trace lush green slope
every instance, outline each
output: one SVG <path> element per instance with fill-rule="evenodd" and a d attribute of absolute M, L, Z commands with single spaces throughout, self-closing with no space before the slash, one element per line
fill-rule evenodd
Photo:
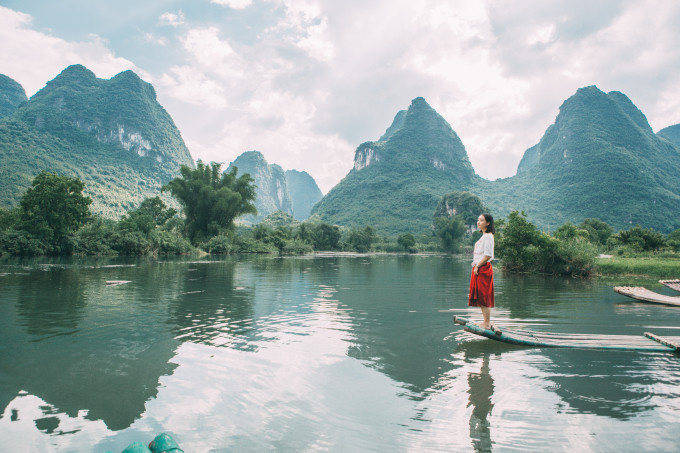
<path fill-rule="evenodd" d="M 11 114 L 20 106 L 28 100 L 23 87 L 17 82 L 6 75 L 0 74 L 0 119 Z"/>
<path fill-rule="evenodd" d="M 125 71 L 109 79 L 99 79 L 82 65 L 72 65 L 67 68 L 0 124 L 0 187 L 6 188 L 0 195 L 0 205 L 13 205 L 29 185 L 32 178 L 43 169 L 80 177 L 86 183 L 86 191 L 93 199 L 92 210 L 112 217 L 120 216 L 128 209 L 139 204 L 146 196 L 158 195 L 160 186 L 178 174 L 180 164 L 193 165 L 193 161 L 172 119 L 157 101 L 154 89 L 131 71 Z"/>
<path fill-rule="evenodd" d="M 680 225 L 680 151 L 667 141 L 655 136 L 642 112 L 623 94 L 617 91 L 605 93 L 593 86 L 579 89 L 579 91 L 563 103 L 554 124 L 549 127 L 540 142 L 526 152 L 514 177 L 491 182 L 478 179 L 473 189 L 492 210 L 503 215 L 514 209 L 525 209 L 529 218 L 543 227 L 554 228 L 567 221 L 576 222 L 593 217 L 599 218 L 619 228 L 637 224 L 669 231 Z"/>
<path fill-rule="evenodd" d="M 660 130 L 657 135 L 669 141 L 680 148 L 680 124 L 675 125 L 669 126 L 665 128 Z"/>
<path fill-rule="evenodd" d="M 430 228 L 435 207 L 443 194 L 469 187 L 476 178 L 462 142 L 450 126 L 423 98 L 414 98 L 407 110 L 398 112 L 392 124 L 378 141 L 362 143 L 355 152 L 354 167 L 345 178 L 328 193 L 312 210 L 312 214 L 328 222 L 350 226 L 370 225 L 385 233 L 421 232 Z"/>

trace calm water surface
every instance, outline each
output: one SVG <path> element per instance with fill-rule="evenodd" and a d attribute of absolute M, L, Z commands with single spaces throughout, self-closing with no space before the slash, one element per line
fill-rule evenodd
<path fill-rule="evenodd" d="M 468 261 L 450 257 L 381 255 L 360 257 L 264 258 L 227 259 L 213 262 L 136 262 L 125 266 L 83 262 L 49 264 L 8 262 L 0 265 L 0 442 L 2 451 L 120 451 L 132 441 L 148 441 L 161 431 L 170 431 L 186 451 L 331 450 L 335 451 L 510 450 L 677 451 L 680 447 L 680 358 L 671 354 L 621 351 L 615 352 L 516 348 L 466 333 L 452 323 L 452 314 L 479 317 L 466 307 L 470 268 Z M 634 341 L 647 330 L 669 336 L 680 335 L 680 309 L 641 304 L 614 293 L 607 282 L 505 276 L 496 272 L 496 313 L 500 326 L 556 332 L 623 335 Z M 106 280 L 130 280 L 121 286 L 106 286 Z"/>

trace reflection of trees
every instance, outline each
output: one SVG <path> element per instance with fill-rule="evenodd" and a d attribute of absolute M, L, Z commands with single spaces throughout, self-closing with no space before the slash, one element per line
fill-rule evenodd
<path fill-rule="evenodd" d="M 414 258 L 405 261 L 390 257 L 376 257 L 345 259 L 342 264 L 336 297 L 342 306 L 348 307 L 351 320 L 353 342 L 348 349 L 349 356 L 365 361 L 396 380 L 404 383 L 421 398 L 438 381 L 440 376 L 455 366 L 449 361 L 451 353 L 455 348 L 455 341 L 449 335 L 454 328 L 449 314 L 439 313 L 438 308 L 448 308 L 451 298 L 450 278 L 442 278 L 441 274 L 447 267 L 452 274 L 458 271 L 455 265 L 436 268 L 431 260 Z"/>
<path fill-rule="evenodd" d="M 469 388 L 468 392 L 469 398 L 468 406 L 473 406 L 469 422 L 470 437 L 474 451 L 491 451 L 491 444 L 490 426 L 488 418 L 493 406 L 491 399 L 494 389 L 494 382 L 489 372 L 489 354 L 484 354 L 482 358 L 482 363 L 479 373 L 468 372 L 468 382 Z"/>
<path fill-rule="evenodd" d="M 500 264 L 494 268 L 494 285 L 496 292 L 496 300 L 498 306 L 508 310 L 512 318 L 529 318 L 538 316 L 553 309 L 551 305 L 546 304 L 546 300 L 557 302 L 564 294 L 572 291 L 585 289 L 593 283 L 586 280 L 568 279 L 550 276 L 529 274 L 525 275 L 516 275 L 502 272 Z"/>
<path fill-rule="evenodd" d="M 155 396 L 160 376 L 171 373 L 176 365 L 168 363 L 178 345 L 167 323 L 167 300 L 178 291 L 177 275 L 185 272 L 186 267 L 169 264 L 153 264 L 127 268 L 99 268 L 73 267 L 32 272 L 14 280 L 16 287 L 16 312 L 25 329 L 12 331 L 10 341 L 13 346 L 9 362 L 11 366 L 0 380 L 0 400 L 10 401 L 20 389 L 39 397 L 55 407 L 44 411 L 62 411 L 74 417 L 82 410 L 88 410 L 87 419 L 102 419 L 111 430 L 125 429 L 143 412 L 146 401 Z M 103 282 L 109 279 L 132 280 L 129 284 L 116 287 L 106 287 Z M 49 424 L 48 429 L 53 431 L 58 428 Z"/>
<path fill-rule="evenodd" d="M 56 268 L 50 271 L 33 271 L 25 278 L 21 278 L 17 303 L 17 311 L 29 333 L 33 335 L 47 335 L 77 328 L 79 322 L 83 315 L 85 300 L 83 292 L 83 285 L 77 271 L 67 268 Z"/>
<path fill-rule="evenodd" d="M 253 288 L 249 286 L 239 286 L 252 284 L 247 276 L 240 276 L 248 280 L 239 282 L 236 275 L 236 268 L 243 272 L 249 272 L 250 265 L 243 265 L 232 259 L 228 259 L 223 262 L 217 263 L 190 265 L 183 276 L 183 291 L 171 302 L 170 317 L 183 341 L 189 341 L 215 345 L 220 345 L 226 342 L 226 337 L 237 337 L 242 343 L 231 343 L 230 346 L 250 349 L 259 332 L 254 323 L 253 302 Z"/>

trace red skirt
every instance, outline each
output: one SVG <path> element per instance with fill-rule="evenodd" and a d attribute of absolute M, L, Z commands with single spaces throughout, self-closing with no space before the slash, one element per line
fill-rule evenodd
<path fill-rule="evenodd" d="M 493 273 L 492 267 L 490 262 L 488 262 L 478 268 L 478 273 L 476 276 L 473 270 L 471 276 L 468 306 L 490 307 L 494 307 Z"/>

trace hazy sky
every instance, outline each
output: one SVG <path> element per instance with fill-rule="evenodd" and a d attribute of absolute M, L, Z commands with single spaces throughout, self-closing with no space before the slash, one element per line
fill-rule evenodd
<path fill-rule="evenodd" d="M 244 150 L 259 149 L 270 162 L 311 172 L 325 193 L 351 168 L 355 147 L 363 141 L 378 139 L 399 109 L 406 108 L 413 97 L 422 96 L 447 120 L 462 139 L 477 173 L 489 179 L 512 176 L 525 149 L 536 143 L 556 115 L 560 104 L 580 86 L 596 84 L 602 91 L 622 90 L 643 110 L 655 130 L 680 122 L 680 1 L 525 1 L 335 0 L 198 0 L 128 1 L 61 0 L 57 2 L 0 0 L 0 72 L 18 80 L 31 96 L 68 64 L 81 63 L 105 79 L 130 68 L 155 86 L 159 100 L 175 120 L 194 158 L 228 163 Z"/>

